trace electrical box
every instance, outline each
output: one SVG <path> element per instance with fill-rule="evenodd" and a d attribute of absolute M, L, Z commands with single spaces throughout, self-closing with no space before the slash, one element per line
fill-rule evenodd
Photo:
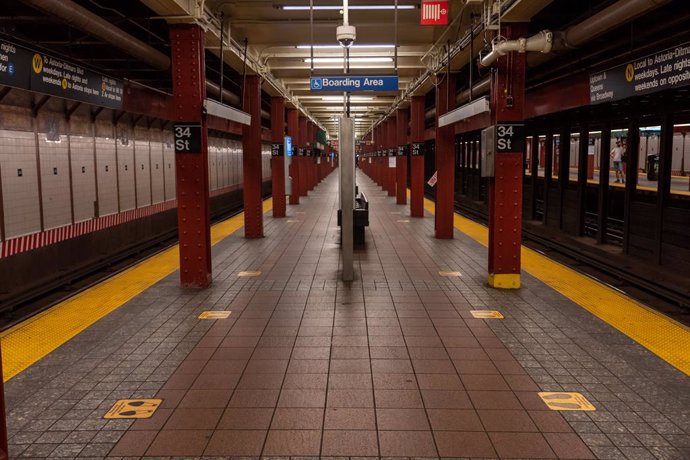
<path fill-rule="evenodd" d="M 495 133 L 496 129 L 495 126 L 490 126 L 481 131 L 481 156 L 480 160 L 481 170 L 481 177 L 494 177 L 495 165 L 496 142 Z"/>

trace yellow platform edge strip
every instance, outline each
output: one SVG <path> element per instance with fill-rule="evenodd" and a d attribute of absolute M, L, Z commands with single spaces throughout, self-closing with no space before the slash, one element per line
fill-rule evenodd
<path fill-rule="evenodd" d="M 39 314 L 16 325 L 0 334 L 2 350 L 3 380 L 7 381 L 53 351 L 96 322 L 175 271 L 179 269 L 179 247 L 177 244 L 150 257 L 94 286 L 87 289 Z M 244 226 L 244 214 L 242 213 L 211 226 L 211 244 L 215 245 Z M 272 200 L 269 198 L 263 202 L 264 214 L 272 209 Z"/>
<path fill-rule="evenodd" d="M 521 250 L 522 269 L 630 338 L 685 374 L 690 376 L 690 328 L 646 306 L 611 288 L 523 246 Z M 484 246 L 488 246 L 488 228 L 455 213 L 454 220 L 455 228 Z M 425 198 L 424 208 L 433 215 L 435 211 L 435 203 Z"/>

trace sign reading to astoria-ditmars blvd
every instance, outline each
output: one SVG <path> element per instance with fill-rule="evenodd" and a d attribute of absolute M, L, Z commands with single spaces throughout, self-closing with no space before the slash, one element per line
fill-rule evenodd
<path fill-rule="evenodd" d="M 686 43 L 602 72 L 590 74 L 590 98 L 591 104 L 596 104 L 614 101 L 634 96 L 647 94 L 690 84 L 690 43 Z"/>
<path fill-rule="evenodd" d="M 378 76 L 347 76 L 318 76 L 310 78 L 310 88 L 312 92 L 354 92 L 377 91 L 398 91 L 398 75 Z"/>

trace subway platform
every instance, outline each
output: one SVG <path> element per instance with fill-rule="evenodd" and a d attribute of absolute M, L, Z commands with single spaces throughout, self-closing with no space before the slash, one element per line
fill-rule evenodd
<path fill-rule="evenodd" d="M 131 300 L 110 309 L 99 308 L 121 295 L 117 286 L 87 303 L 85 313 L 68 313 L 63 304 L 4 335 L 20 345 L 2 348 L 7 362 L 20 362 L 32 338 L 47 337 L 56 347 L 39 361 L 16 366 L 17 372 L 6 384 L 10 458 L 184 458 L 283 457 L 528 458 L 573 458 L 690 459 L 690 380 L 686 373 L 689 330 L 662 317 L 676 331 L 665 338 L 682 357 L 672 365 L 622 332 L 628 326 L 604 321 L 544 281 L 524 272 L 520 291 L 500 291 L 486 286 L 486 248 L 470 234 L 456 231 L 454 240 L 433 239 L 433 218 L 413 219 L 367 177 L 358 173 L 359 186 L 370 199 L 370 226 L 366 233 L 366 248 L 355 252 L 358 280 L 348 285 L 339 280 L 339 233 L 336 216 L 338 194 L 336 173 L 328 177 L 298 206 L 291 206 L 288 219 L 265 218 L 265 239 L 243 239 L 236 221 L 213 248 L 214 278 L 212 287 L 199 292 L 179 289 L 177 273 L 158 269 L 156 258 L 141 263 L 162 280 L 132 287 Z M 551 410 L 539 392 L 580 392 L 595 410 Z M 150 419 L 106 419 L 118 400 L 154 400 Z M 81 331 L 65 331 L 64 325 L 41 330 L 37 323 L 92 314 L 104 313 Z M 198 319 L 204 311 L 231 311 L 226 319 Z M 568 281 L 585 288 L 595 281 L 570 273 Z M 497 311 L 503 318 L 475 318 L 473 311 Z M 618 304 L 601 304 L 601 310 L 623 308 Z M 76 334 L 64 344 L 54 336 Z"/>

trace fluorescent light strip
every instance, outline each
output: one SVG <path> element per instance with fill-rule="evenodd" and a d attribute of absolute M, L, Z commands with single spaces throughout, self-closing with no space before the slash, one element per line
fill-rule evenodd
<path fill-rule="evenodd" d="M 350 47 L 350 49 L 357 48 L 395 48 L 395 44 L 374 44 L 370 45 L 364 44 L 355 44 Z M 340 45 L 330 45 L 317 44 L 313 45 L 313 49 L 341 49 L 344 48 Z M 298 45 L 294 48 L 301 49 L 310 49 L 312 45 Z"/>
<path fill-rule="evenodd" d="M 343 102 L 344 98 L 341 96 L 325 96 L 321 98 L 322 101 L 335 102 Z M 374 99 L 373 97 L 359 96 L 351 96 L 350 99 L 351 102 L 369 101 L 373 101 Z"/>
<path fill-rule="evenodd" d="M 396 8 L 396 5 L 380 5 L 349 5 L 347 10 L 392 10 Z M 312 8 L 308 5 L 281 5 L 280 8 L 287 11 L 302 11 L 309 10 Z M 343 9 L 342 5 L 321 5 L 319 6 L 313 6 L 313 11 L 314 10 L 341 10 Z M 397 5 L 397 9 L 404 10 L 418 9 L 416 5 L 404 4 L 406 5 Z"/>
<path fill-rule="evenodd" d="M 389 57 L 351 57 L 347 60 L 352 63 L 376 63 L 391 62 L 394 60 Z M 344 61 L 344 58 L 336 57 L 315 57 L 312 62 L 317 63 L 340 63 Z M 305 58 L 303 62 L 309 63 L 313 60 L 311 58 Z"/>

